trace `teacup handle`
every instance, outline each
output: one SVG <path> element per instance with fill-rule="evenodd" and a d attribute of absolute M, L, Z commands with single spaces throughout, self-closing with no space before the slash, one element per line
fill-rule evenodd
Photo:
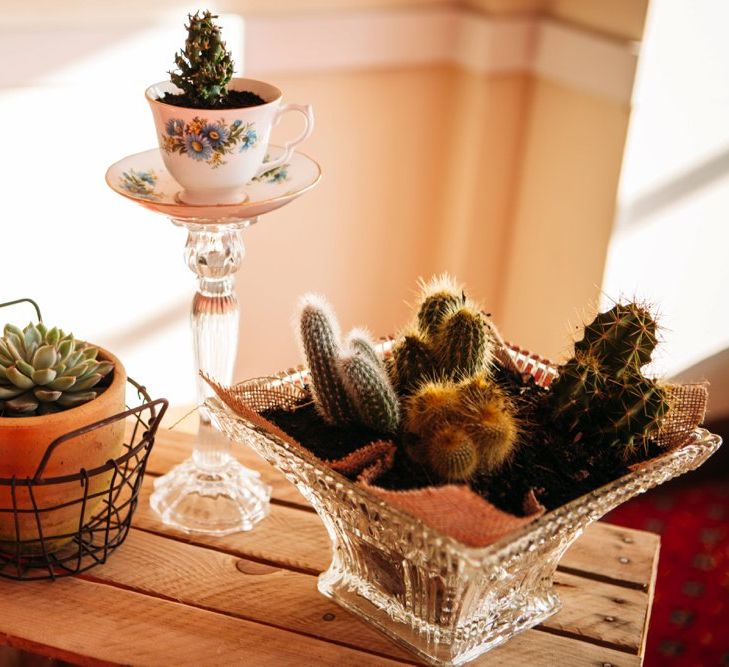
<path fill-rule="evenodd" d="M 276 125 L 279 121 L 281 116 L 288 111 L 296 111 L 302 114 L 305 118 L 305 128 L 296 138 L 284 144 L 284 150 L 283 154 L 274 160 L 263 163 L 257 172 L 256 177 L 280 166 L 289 160 L 294 149 L 294 147 L 306 139 L 312 132 L 314 125 L 313 105 L 283 104 L 277 111 L 273 124 Z"/>

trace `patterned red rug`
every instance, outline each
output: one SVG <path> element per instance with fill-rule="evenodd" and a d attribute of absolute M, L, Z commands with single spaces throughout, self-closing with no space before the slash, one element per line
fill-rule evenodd
<path fill-rule="evenodd" d="M 649 631 L 645 666 L 650 667 L 696 667 L 729 666 L 729 628 L 727 621 L 729 614 L 729 481 L 713 481 L 696 486 L 659 488 L 618 508 L 606 517 L 607 521 L 623 526 L 651 531 L 661 535 L 661 546 L 656 591 Z"/>

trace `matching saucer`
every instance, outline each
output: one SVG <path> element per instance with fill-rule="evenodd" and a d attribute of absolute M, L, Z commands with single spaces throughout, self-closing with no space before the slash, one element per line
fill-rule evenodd
<path fill-rule="evenodd" d="M 182 202 L 177 195 L 182 189 L 165 168 L 159 148 L 156 148 L 126 157 L 112 165 L 106 172 L 106 182 L 115 192 L 151 210 L 179 220 L 208 221 L 217 223 L 234 222 L 254 218 L 274 210 L 288 203 L 315 186 L 321 178 L 321 170 L 317 162 L 302 153 L 294 152 L 288 162 L 263 174 L 249 182 L 245 188 L 247 198 L 240 203 L 220 205 L 193 205 Z M 267 159 L 274 160 L 285 149 L 270 144 Z"/>

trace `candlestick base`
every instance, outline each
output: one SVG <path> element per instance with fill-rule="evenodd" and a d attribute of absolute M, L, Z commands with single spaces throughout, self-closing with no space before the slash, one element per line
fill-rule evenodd
<path fill-rule="evenodd" d="M 262 482 L 258 473 L 245 467 L 230 456 L 224 465 L 212 470 L 203 469 L 191 458 L 180 464 L 163 476 L 155 480 L 155 490 L 150 499 L 151 506 L 165 524 L 185 532 L 213 535 L 224 535 L 250 530 L 268 514 L 271 487 Z"/>

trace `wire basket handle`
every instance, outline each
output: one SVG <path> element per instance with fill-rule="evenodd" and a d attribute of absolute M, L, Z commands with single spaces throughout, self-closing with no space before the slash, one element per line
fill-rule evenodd
<path fill-rule="evenodd" d="M 0 308 L 8 307 L 14 305 L 26 302 L 31 304 L 35 310 L 37 317 L 39 323 L 43 321 L 40 309 L 37 303 L 33 300 L 29 298 L 21 298 L 3 303 L 0 303 Z"/>
<path fill-rule="evenodd" d="M 151 410 L 152 416 L 149 420 L 148 429 L 150 436 L 154 436 L 159 425 L 168 407 L 169 403 L 167 399 L 161 398 L 153 401 L 149 401 L 141 405 L 82 427 L 56 438 L 47 448 L 33 477 L 33 482 L 39 482 L 52 455 L 57 448 L 68 441 L 97 429 L 107 426 L 117 421 L 123 420 L 140 413 L 147 409 Z M 155 412 L 159 406 L 159 415 Z M 89 475 L 95 471 L 87 471 Z"/>

